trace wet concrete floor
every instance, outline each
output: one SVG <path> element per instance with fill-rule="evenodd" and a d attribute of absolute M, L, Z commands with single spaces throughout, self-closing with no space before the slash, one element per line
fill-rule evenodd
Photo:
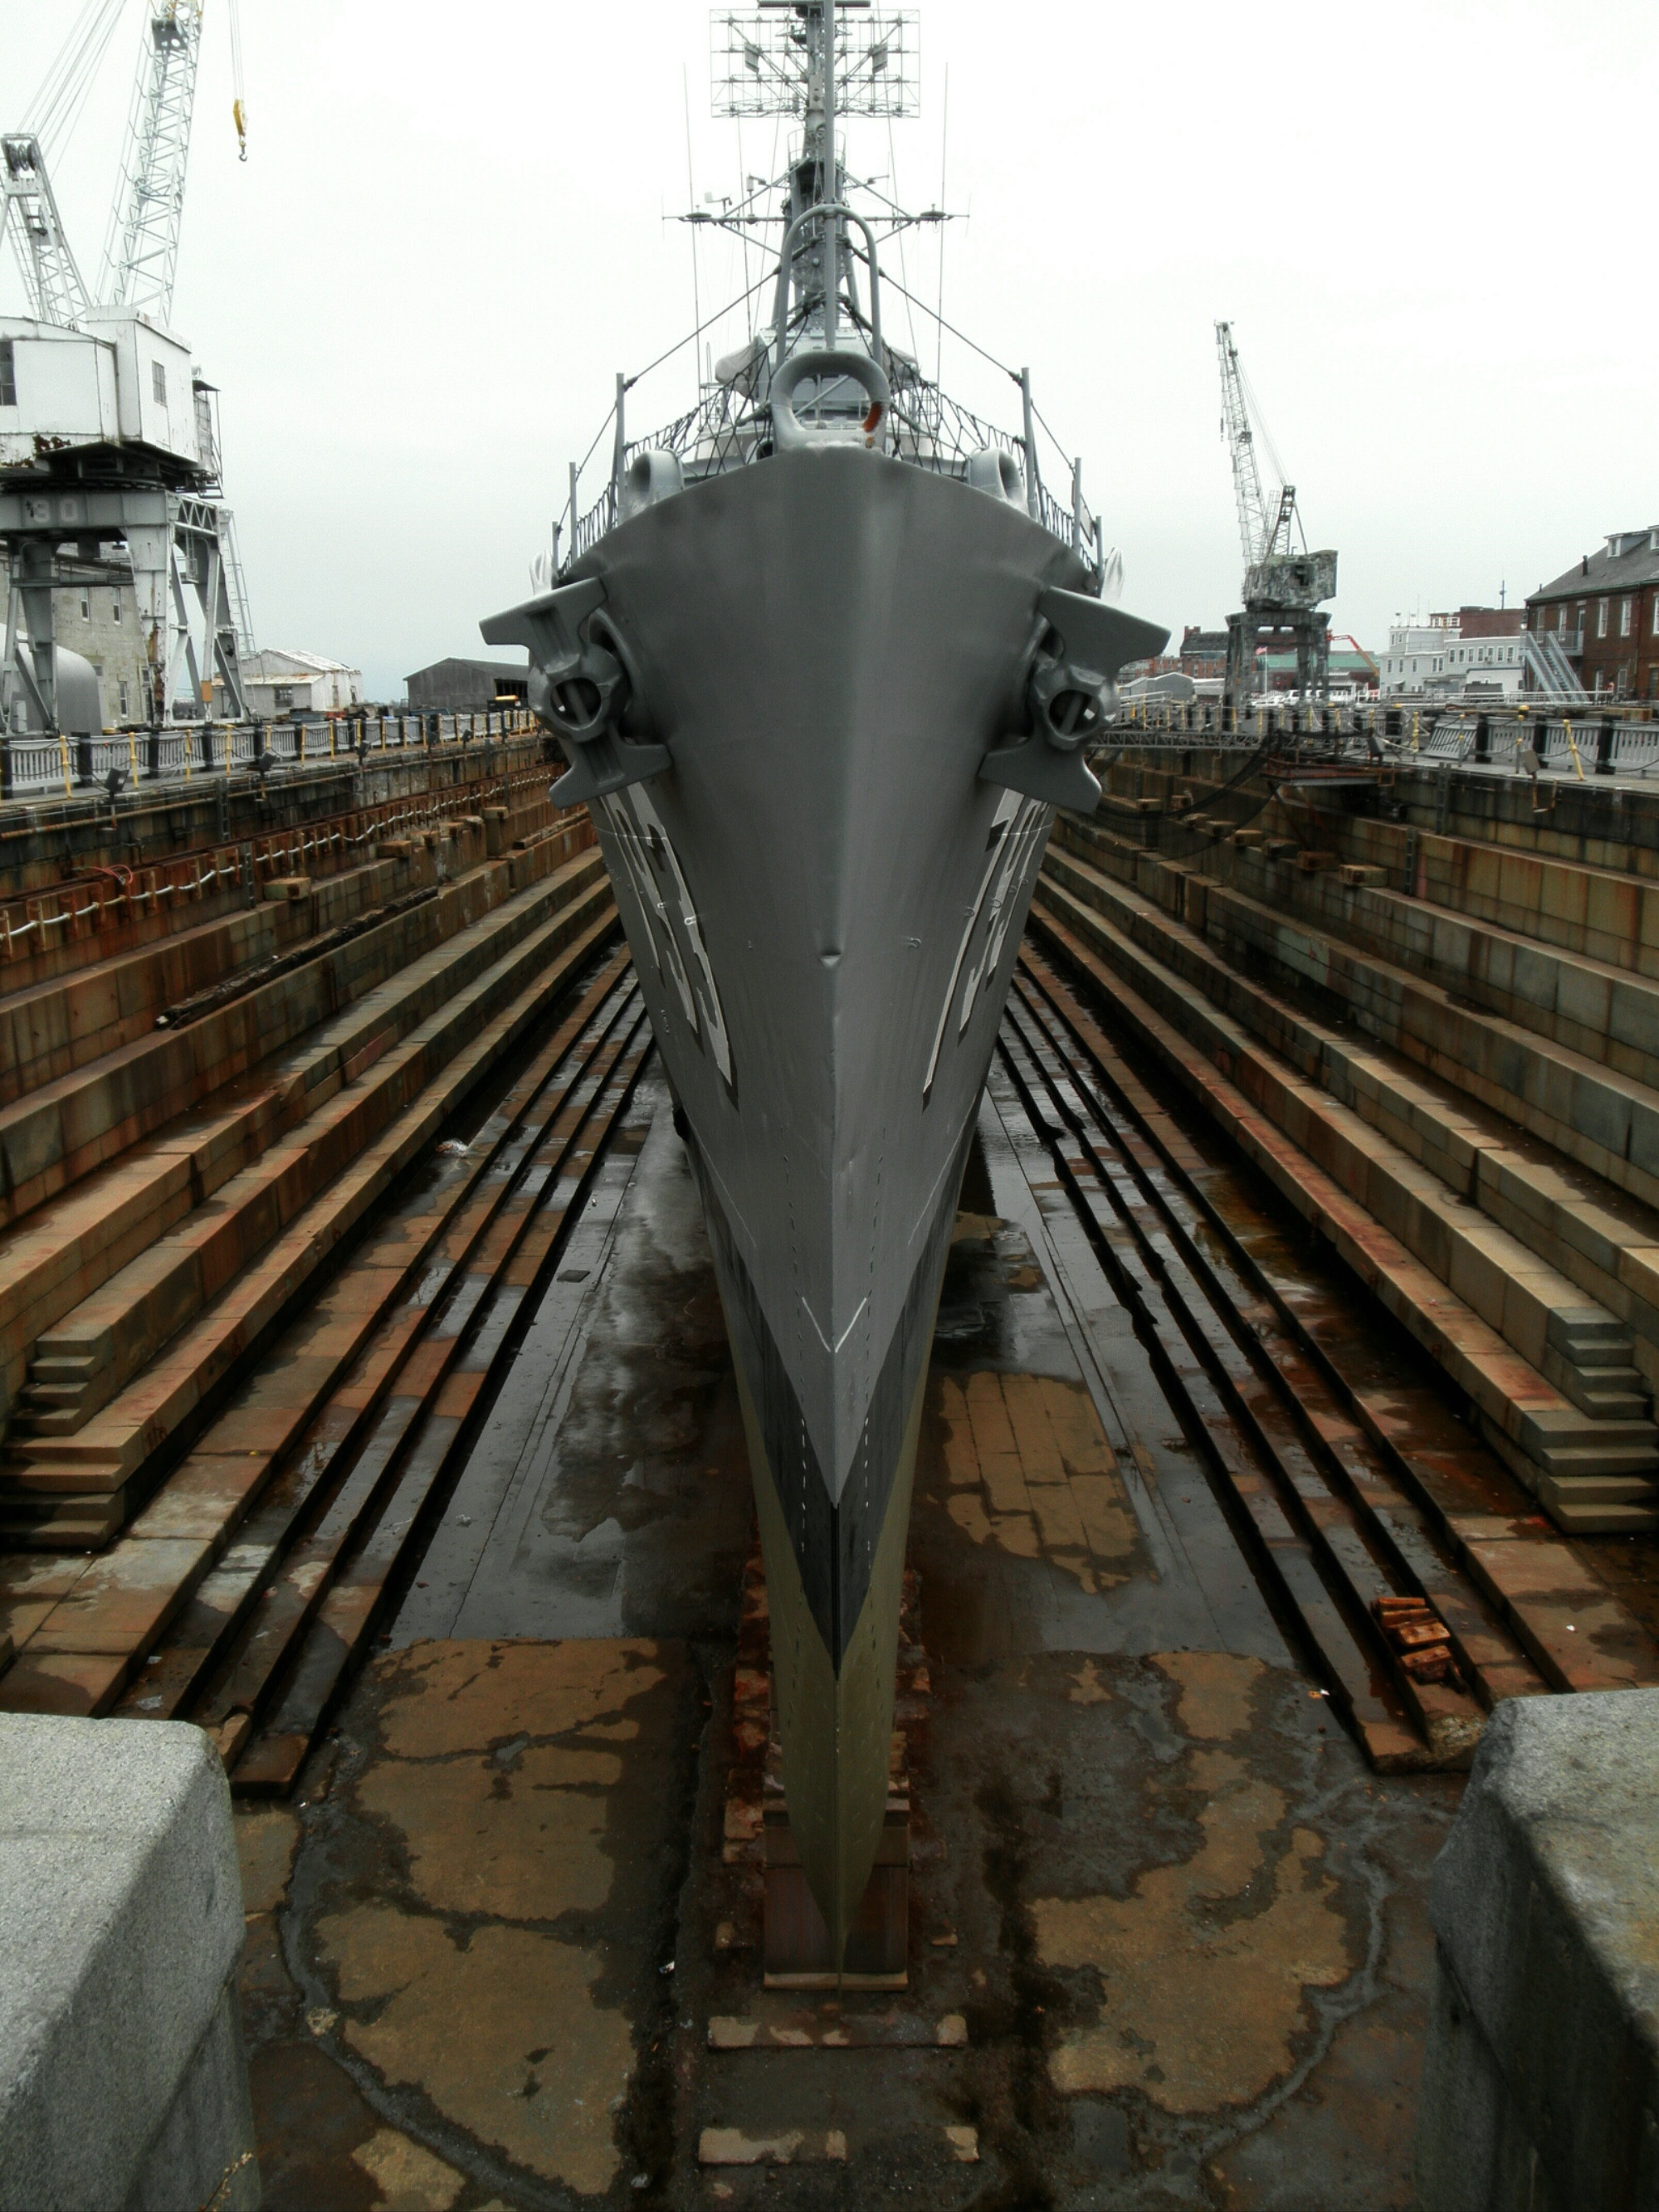
<path fill-rule="evenodd" d="M 694 1188 L 659 1078 L 648 1076 L 398 1618 L 291 1804 L 239 1815 L 250 1923 L 243 1991 L 267 2202 L 274 2212 L 468 2212 L 579 2205 L 1019 2208 L 1404 2208 L 1427 1976 L 1426 1873 L 1457 1802 L 1454 1779 L 1372 1777 L 1285 1644 L 1048 1166 L 992 1082 L 945 1286 L 911 1533 L 933 1699 L 911 1753 L 918 1816 L 908 1991 L 832 2001 L 762 1991 L 749 1879 L 721 1853 L 733 1650 L 751 1510 L 729 1358 Z M 769 2026 L 805 2047 L 759 2047 Z"/>

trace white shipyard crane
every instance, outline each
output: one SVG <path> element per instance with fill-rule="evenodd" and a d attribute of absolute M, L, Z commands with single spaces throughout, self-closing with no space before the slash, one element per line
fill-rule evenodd
<path fill-rule="evenodd" d="M 1310 607 L 1335 595 L 1336 555 L 1334 551 L 1308 552 L 1304 537 L 1299 552 L 1294 540 L 1302 534 L 1295 484 L 1285 482 L 1271 507 L 1263 494 L 1241 367 L 1230 323 L 1219 320 L 1215 325 L 1222 388 L 1224 427 L 1231 456 L 1245 572 L 1243 594 L 1246 605 Z"/>
<path fill-rule="evenodd" d="M 1272 504 L 1263 494 L 1243 372 L 1230 324 L 1220 320 L 1215 326 L 1223 397 L 1224 424 L 1230 451 L 1245 571 L 1243 611 L 1230 617 L 1225 693 L 1235 712 L 1267 682 L 1267 655 L 1289 648 L 1295 655 L 1297 696 L 1304 705 L 1324 699 L 1328 689 L 1328 622 L 1319 604 L 1335 593 L 1337 556 L 1334 550 L 1309 551 L 1301 530 L 1295 485 L 1285 481 Z"/>
<path fill-rule="evenodd" d="M 170 320 L 202 33 L 204 0 L 171 0 L 171 4 L 152 7 L 135 85 L 123 159 L 105 247 L 103 297 L 109 305 L 141 313 L 167 326 Z"/>
<path fill-rule="evenodd" d="M 88 309 L 89 297 L 61 222 L 40 137 L 32 130 L 7 134 L 0 142 L 0 155 L 3 159 L 3 230 L 10 237 L 33 317 L 58 328 L 75 328 Z"/>
<path fill-rule="evenodd" d="M 89 295 L 60 222 L 44 145 L 76 114 L 129 0 L 88 0 L 21 131 L 0 139 L 3 223 L 22 273 L 29 316 L 0 319 L 0 540 L 9 586 L 5 659 L 0 665 L 0 730 L 59 728 L 59 670 L 73 659 L 54 639 L 53 592 L 95 581 L 131 585 L 146 647 L 142 717 L 154 726 L 173 718 L 185 679 L 191 716 L 210 706 L 216 679 L 239 719 L 246 713 L 240 660 L 252 647 L 230 511 L 222 501 L 213 388 L 194 369 L 188 344 L 170 330 L 205 0 L 146 0 L 141 47 L 97 297 Z M 227 0 L 236 82 L 234 118 L 246 158 L 236 0 Z M 89 670 L 79 664 L 76 692 L 84 702 Z"/>

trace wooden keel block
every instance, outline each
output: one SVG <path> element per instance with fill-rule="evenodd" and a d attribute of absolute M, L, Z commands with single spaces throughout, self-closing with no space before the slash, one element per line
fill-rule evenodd
<path fill-rule="evenodd" d="M 765 1813 L 764 1985 L 769 1989 L 860 1988 L 901 1989 L 908 1986 L 909 1821 L 908 1803 L 890 1805 L 870 1881 L 849 1930 L 841 1972 L 836 1972 L 829 1929 L 809 1889 L 783 1806 L 769 1804 Z"/>
<path fill-rule="evenodd" d="M 708 2046 L 711 2051 L 738 2051 L 752 2050 L 894 2048 L 951 2050 L 966 2048 L 969 2039 L 965 2015 L 953 2013 L 935 2020 L 897 2011 L 844 2014 L 837 2004 L 830 2004 L 766 2021 L 741 2017 L 712 2015 L 708 2027 Z"/>
<path fill-rule="evenodd" d="M 837 2129 L 826 2131 L 789 2130 L 769 2136 L 753 2136 L 739 2129 L 708 2127 L 702 2130 L 698 2148 L 698 2162 L 705 2166 L 785 2166 L 847 2161 L 848 2149 L 845 2132 Z"/>

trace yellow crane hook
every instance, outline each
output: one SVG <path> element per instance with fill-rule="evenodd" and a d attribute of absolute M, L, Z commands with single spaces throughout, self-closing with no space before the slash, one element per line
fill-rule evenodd
<path fill-rule="evenodd" d="M 229 0 L 228 12 L 234 91 L 233 118 L 239 143 L 239 160 L 244 163 L 247 161 L 243 68 L 240 18 L 237 0 Z"/>

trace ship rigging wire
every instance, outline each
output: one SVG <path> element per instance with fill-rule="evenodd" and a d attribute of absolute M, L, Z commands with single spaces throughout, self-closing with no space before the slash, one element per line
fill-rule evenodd
<path fill-rule="evenodd" d="M 769 270 L 742 293 L 715 311 L 639 370 L 624 377 L 623 393 L 630 391 L 688 344 L 694 345 L 721 320 L 745 305 L 775 282 L 775 272 Z M 1019 374 L 951 324 L 945 324 L 951 335 L 1018 385 Z M 1034 402 L 1033 416 L 1049 439 L 1058 458 L 1069 467 L 1072 457 Z M 614 400 L 577 467 L 579 475 L 586 467 L 615 416 Z M 889 274 L 882 280 L 926 314 L 934 314 L 934 308 Z M 853 257 L 863 262 L 868 258 L 859 247 L 851 246 Z"/>
<path fill-rule="evenodd" d="M 689 73 L 683 64 L 683 93 L 688 181 L 688 200 L 695 210 L 696 204 L 689 99 Z M 700 329 L 701 325 L 699 261 L 697 241 L 697 228 L 695 224 L 691 229 L 691 255 L 694 293 L 694 316 Z M 697 388 L 702 389 L 701 370 L 694 357 L 694 367 L 697 368 Z"/>
<path fill-rule="evenodd" d="M 890 152 L 890 176 L 893 187 L 894 203 L 897 202 L 900 189 L 896 173 L 896 160 L 891 119 L 890 116 L 886 125 Z M 908 292 L 906 289 L 907 319 L 911 344 L 911 355 L 920 369 L 920 356 L 913 311 L 910 307 Z M 908 286 L 908 268 L 902 240 L 902 230 L 896 234 L 902 273 Z"/>
<path fill-rule="evenodd" d="M 766 289 L 775 282 L 775 272 L 768 271 L 742 294 L 734 298 L 638 371 L 624 379 L 624 392 L 629 391 L 690 343 L 693 343 L 726 316 L 734 313 L 757 292 Z M 590 446 L 589 457 L 594 449 Z"/>
<path fill-rule="evenodd" d="M 623 393 L 627 393 L 687 344 L 695 345 L 706 329 L 712 329 L 718 322 L 747 303 L 756 293 L 765 289 L 774 281 L 769 271 L 722 307 L 638 371 L 623 378 Z M 580 461 L 575 465 L 578 481 L 615 417 L 616 404 L 613 399 Z"/>
<path fill-rule="evenodd" d="M 1017 385 L 1021 383 L 1020 373 L 1003 362 L 956 326 L 936 317 L 951 334 Z M 1070 468 L 1073 458 L 1033 401 L 1032 415 L 1048 436 L 1060 459 Z M 927 315 L 935 315 L 935 310 L 926 301 L 910 294 L 902 282 L 884 273 L 882 283 L 896 290 Z M 849 249 L 859 260 L 867 260 L 867 256 L 855 245 Z"/>
<path fill-rule="evenodd" d="M 942 338 L 946 325 L 942 313 L 944 289 L 946 226 L 941 222 L 939 231 L 935 387 L 942 386 Z M 941 179 L 939 205 L 942 211 L 946 205 L 946 179 L 948 148 L 949 67 L 947 60 L 944 77 L 941 148 Z"/>

